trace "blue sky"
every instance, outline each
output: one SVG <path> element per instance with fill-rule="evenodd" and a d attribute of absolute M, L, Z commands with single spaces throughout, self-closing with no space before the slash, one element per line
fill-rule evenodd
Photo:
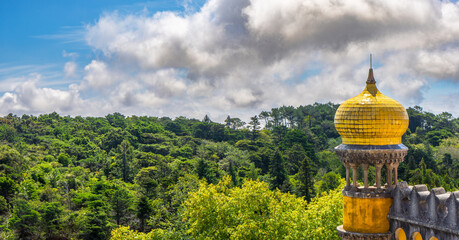
<path fill-rule="evenodd" d="M 78 35 L 83 32 L 86 25 L 95 23 L 102 14 L 116 11 L 123 13 L 131 13 L 139 12 L 145 9 L 152 12 L 161 11 L 180 11 L 184 10 L 183 3 L 178 1 L 170 0 L 143 1 L 127 0 L 84 0 L 72 1 L 50 0 L 46 1 L 24 0 L 17 0 L 13 1 L 0 1 L 0 13 L 2 21 L 0 23 L 1 44 L 0 49 L 3 53 L 0 57 L 0 62 L 34 64 L 38 62 L 62 62 L 62 49 L 69 49 L 66 51 L 85 51 L 90 54 L 90 50 L 84 42 L 83 35 Z"/>
<path fill-rule="evenodd" d="M 180 116 L 202 118 L 206 113 L 215 121 L 223 121 L 228 114 L 246 119 L 261 111 L 284 105 L 301 105 L 330 101 L 339 103 L 357 94 L 363 89 L 368 69 L 368 54 L 373 52 L 375 73 L 378 86 L 383 93 L 398 100 L 405 106 L 419 105 L 435 113 L 447 111 L 459 116 L 459 47 L 459 7 L 456 2 L 419 0 L 373 2 L 366 0 L 310 0 L 306 1 L 246 0 L 183 0 L 131 1 L 124 0 L 36 1 L 0 1 L 0 114 L 40 114 L 54 111 L 66 115 L 101 116 L 117 111 L 127 115 Z"/>
<path fill-rule="evenodd" d="M 84 41 L 85 26 L 96 23 L 100 16 L 106 13 L 118 12 L 122 14 L 136 13 L 147 10 L 152 12 L 163 11 L 184 11 L 184 2 L 172 0 L 141 1 L 125 0 L 84 0 L 72 1 L 52 0 L 46 1 L 22 0 L 8 1 L 0 1 L 0 14 L 1 18 L 0 25 L 0 68 L 13 68 L 14 71 L 0 72 L 0 79 L 35 72 L 36 68 L 45 73 L 54 80 L 63 79 L 62 68 L 70 56 L 63 56 L 67 53 L 77 53 L 79 57 L 75 59 L 81 64 L 88 63 L 97 56 Z M 194 6 L 199 7 L 199 2 L 195 1 Z M 20 69 L 14 67 L 26 66 Z"/>

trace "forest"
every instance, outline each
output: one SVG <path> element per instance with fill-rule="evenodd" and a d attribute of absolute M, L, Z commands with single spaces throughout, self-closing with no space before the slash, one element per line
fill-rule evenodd
<path fill-rule="evenodd" d="M 246 123 L 236 117 L 228 116 L 224 123 L 213 122 L 206 114 L 202 120 L 179 117 L 173 119 L 166 117 L 130 116 L 115 113 L 102 117 L 61 116 L 55 112 L 37 116 L 8 114 L 0 119 L 0 239 L 269 239 L 339 239 L 334 228 L 342 223 L 342 190 L 344 182 L 345 169 L 332 149 L 342 142 L 333 124 L 335 113 L 339 105 L 331 103 L 316 103 L 311 105 L 295 107 L 285 106 L 261 112 Z M 449 113 L 433 114 L 416 105 L 407 109 L 410 120 L 409 127 L 402 140 L 409 150 L 404 162 L 399 166 L 399 179 L 412 184 L 427 184 L 429 188 L 443 186 L 448 192 L 459 188 L 459 118 L 455 118 Z M 364 172 L 359 169 L 359 180 Z M 370 181 L 374 181 L 374 176 L 370 175 Z"/>

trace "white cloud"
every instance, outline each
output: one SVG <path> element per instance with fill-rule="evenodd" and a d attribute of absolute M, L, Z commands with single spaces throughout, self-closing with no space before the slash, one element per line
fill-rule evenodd
<path fill-rule="evenodd" d="M 363 0 L 320 1 L 316 0 L 307 1 L 245 0 L 230 1 L 226 0 L 209 0 L 200 11 L 184 15 L 171 12 L 158 12 L 154 16 L 138 15 L 121 16 L 115 13 L 103 16 L 95 25 L 88 27 L 87 42 L 93 47 L 102 51 L 110 61 L 129 63 L 129 70 L 137 69 L 134 74 L 145 80 L 142 84 L 157 97 L 164 99 L 183 97 L 205 108 L 227 111 L 249 108 L 256 112 L 262 107 L 269 107 L 287 104 L 307 104 L 316 101 L 342 101 L 363 89 L 367 71 L 363 64 L 369 52 L 376 53 L 377 61 L 383 65 L 375 71 L 381 88 L 406 104 L 418 104 L 423 102 L 423 91 L 429 87 L 426 78 L 459 80 L 458 47 L 459 27 L 458 6 L 452 3 L 435 1 L 388 1 L 378 2 Z M 320 69 L 311 76 L 301 77 L 310 65 Z M 167 100 L 161 108 L 167 108 L 170 104 Z M 184 75 L 176 75 L 177 71 L 185 71 Z"/>
<path fill-rule="evenodd" d="M 418 72 L 424 75 L 437 79 L 448 79 L 459 83 L 459 48 L 448 48 L 446 49 L 427 51 L 422 51 L 417 52 L 416 60 L 413 64 L 414 69 Z"/>
<path fill-rule="evenodd" d="M 90 87 L 99 90 L 104 89 L 102 88 L 108 87 L 117 82 L 117 77 L 114 73 L 114 71 L 110 71 L 107 67 L 107 65 L 105 62 L 94 60 L 84 68 L 86 73 L 82 86 L 83 88 Z"/>
<path fill-rule="evenodd" d="M 163 69 L 157 71 L 153 73 L 144 73 L 139 75 L 140 78 L 148 91 L 154 92 L 159 96 L 165 98 L 176 97 L 182 95 L 187 88 L 185 81 L 180 76 L 179 72 L 173 69 Z"/>
<path fill-rule="evenodd" d="M 149 16 L 147 10 L 137 14 L 122 15 L 116 12 L 104 14 L 95 24 L 86 26 L 86 42 L 97 53 L 98 58 L 86 65 L 82 82 L 75 87 L 86 101 L 95 103 L 104 113 L 110 110 L 136 114 L 179 116 L 184 115 L 201 119 L 206 113 L 223 119 L 228 114 L 245 118 L 275 106 L 309 104 L 317 101 L 338 103 L 357 94 L 363 89 L 368 71 L 367 54 L 375 53 L 375 76 L 379 87 L 382 92 L 399 100 L 406 106 L 416 104 L 430 104 L 424 95 L 429 89 L 431 81 L 447 81 L 459 84 L 459 5 L 448 1 L 428 0 L 391 0 L 383 1 L 361 0 L 208 0 L 199 11 L 159 12 Z M 14 92 L 3 97 L 14 102 Z"/>
<path fill-rule="evenodd" d="M 79 57 L 79 54 L 76 52 L 68 52 L 64 50 L 62 51 L 62 55 L 63 57 L 74 58 L 72 59 Z"/>
<path fill-rule="evenodd" d="M 77 64 L 75 62 L 71 61 L 72 62 L 67 62 L 64 67 L 65 76 L 67 77 L 71 77 L 75 76 L 76 71 L 77 67 Z"/>
<path fill-rule="evenodd" d="M 41 77 L 40 75 L 35 75 L 35 76 L 18 85 L 13 91 L 6 92 L 0 98 L 0 108 L 3 114 L 8 114 L 9 112 L 32 113 L 48 113 L 54 111 L 65 113 L 72 113 L 79 108 L 82 107 L 82 101 L 79 97 L 78 91 L 72 90 L 66 91 L 48 88 L 40 88 L 35 85 L 40 81 Z"/>

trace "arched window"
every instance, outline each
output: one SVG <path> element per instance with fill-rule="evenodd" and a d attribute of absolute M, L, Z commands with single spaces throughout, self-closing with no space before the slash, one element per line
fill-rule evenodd
<path fill-rule="evenodd" d="M 435 237 L 431 237 L 431 238 L 428 239 L 430 240 L 437 240 L 439 239 Z"/>
<path fill-rule="evenodd" d="M 406 237 L 405 231 L 402 228 L 398 228 L 395 232 L 395 239 L 398 240 L 404 240 L 408 239 Z"/>

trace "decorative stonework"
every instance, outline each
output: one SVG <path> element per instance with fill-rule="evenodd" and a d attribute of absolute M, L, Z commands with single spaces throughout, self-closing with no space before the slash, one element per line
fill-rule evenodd
<path fill-rule="evenodd" d="M 337 227 L 338 234 L 341 239 L 346 240 L 392 240 L 393 234 L 391 233 L 383 233 L 371 234 L 359 233 L 351 232 L 344 230 L 342 225 L 341 225 Z"/>
<path fill-rule="evenodd" d="M 343 196 L 359 198 L 387 198 L 391 197 L 391 193 L 390 189 L 382 188 L 378 191 L 379 190 L 375 187 L 370 187 L 367 189 L 362 188 L 364 187 L 359 187 L 356 189 L 351 187 L 349 191 L 343 190 L 342 192 Z"/>
<path fill-rule="evenodd" d="M 343 163 L 372 164 L 389 164 L 398 163 L 402 162 L 407 154 L 408 148 L 402 144 L 383 146 L 377 146 L 367 147 L 355 145 L 346 145 L 342 144 L 334 149 L 335 151 Z M 391 148 L 387 146 L 393 146 Z"/>
<path fill-rule="evenodd" d="M 353 145 L 341 144 L 335 148 L 335 151 L 346 168 L 346 186 L 342 195 L 349 196 L 354 195 L 357 197 L 381 197 L 378 195 L 387 195 L 397 183 L 398 174 L 397 170 L 400 162 L 402 162 L 407 154 L 408 148 L 402 144 L 377 146 L 373 145 Z M 376 176 L 375 188 L 373 189 L 368 182 L 369 165 L 374 165 L 375 169 L 375 178 Z M 360 165 L 363 167 L 364 173 L 364 184 L 363 189 L 359 189 L 357 181 L 357 170 Z M 387 186 L 381 186 L 381 171 L 384 166 L 387 170 Z M 352 185 L 351 182 L 350 171 L 352 168 Z"/>

